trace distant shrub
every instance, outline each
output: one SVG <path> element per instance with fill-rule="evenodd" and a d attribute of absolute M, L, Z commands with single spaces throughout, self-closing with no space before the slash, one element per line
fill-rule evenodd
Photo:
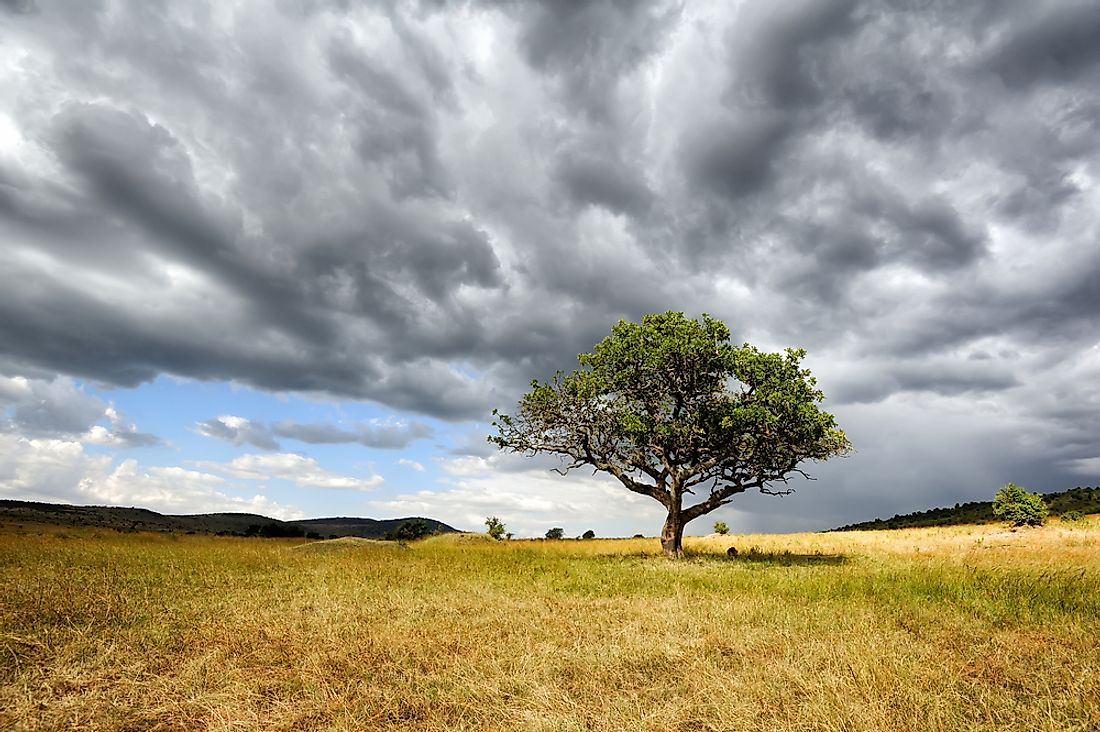
<path fill-rule="evenodd" d="M 1071 510 L 1061 515 L 1060 519 L 1064 522 L 1079 522 L 1083 520 L 1083 514 L 1077 510 Z"/>
<path fill-rule="evenodd" d="M 594 531 L 590 529 L 584 532 L 581 538 L 587 540 L 594 539 L 596 535 Z"/>
<path fill-rule="evenodd" d="M 403 541 L 413 541 L 432 534 L 431 527 L 422 519 L 417 518 L 404 521 L 395 529 L 387 533 L 386 538 L 390 540 Z"/>
<path fill-rule="evenodd" d="M 638 533 L 632 536 L 636 539 L 645 538 L 644 534 Z"/>
<path fill-rule="evenodd" d="M 495 540 L 499 541 L 505 539 L 506 528 L 502 521 L 497 516 L 491 516 L 486 518 L 485 523 L 488 535 Z"/>
<path fill-rule="evenodd" d="M 267 538 L 288 538 L 305 537 L 306 531 L 303 527 L 293 524 L 284 524 L 271 522 L 266 524 L 250 524 L 243 535 L 248 536 L 257 536 Z"/>
<path fill-rule="evenodd" d="M 1009 483 L 1000 489 L 995 496 L 993 504 L 993 511 L 995 515 L 1011 523 L 1015 526 L 1039 526 L 1044 523 L 1048 513 L 1048 507 L 1040 494 L 1036 493 L 1031 493 L 1013 483 Z"/>
<path fill-rule="evenodd" d="M 560 540 L 564 538 L 564 529 L 560 527 L 555 527 L 548 530 L 545 535 L 546 539 L 556 540 Z"/>
<path fill-rule="evenodd" d="M 727 524 L 723 521 L 716 521 L 714 524 L 714 532 L 721 535 L 725 535 L 729 533 L 729 528 Z"/>

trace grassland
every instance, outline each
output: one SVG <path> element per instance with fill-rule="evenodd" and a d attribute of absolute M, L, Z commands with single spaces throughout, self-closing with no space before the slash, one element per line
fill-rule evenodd
<path fill-rule="evenodd" d="M 8 526 L 0 529 L 0 729 L 171 730 L 371 730 L 1097 730 L 1100 723 L 1100 521 L 1013 532 L 994 526 L 819 534 L 688 538 L 689 559 L 675 563 L 659 557 L 656 539 L 494 543 L 458 534 L 405 545 L 360 540 L 307 545 L 291 540 L 149 534 Z M 724 551 L 733 543 L 740 553 L 731 560 Z"/>

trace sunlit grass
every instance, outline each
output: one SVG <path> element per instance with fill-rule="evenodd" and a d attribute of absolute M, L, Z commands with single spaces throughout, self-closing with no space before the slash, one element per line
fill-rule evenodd
<path fill-rule="evenodd" d="M 1100 530 L 1094 517 L 1090 525 L 1012 532 L 991 526 L 831 534 L 732 536 L 687 539 L 687 560 L 665 561 L 655 539 L 495 542 L 468 536 L 442 536 L 406 546 L 379 542 L 347 542 L 302 548 L 299 541 L 4 528 L 0 533 L 0 729 L 104 729 L 959 730 L 1100 730 Z"/>

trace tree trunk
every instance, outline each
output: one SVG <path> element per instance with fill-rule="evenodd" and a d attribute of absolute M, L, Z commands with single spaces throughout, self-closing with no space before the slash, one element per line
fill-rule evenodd
<path fill-rule="evenodd" d="M 665 556 L 671 558 L 679 558 L 683 557 L 682 541 L 684 522 L 679 511 L 670 510 L 662 529 L 661 536 L 661 547 Z"/>

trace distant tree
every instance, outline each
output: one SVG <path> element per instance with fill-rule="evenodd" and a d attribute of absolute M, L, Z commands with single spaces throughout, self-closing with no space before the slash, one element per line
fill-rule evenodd
<path fill-rule="evenodd" d="M 485 523 L 488 535 L 492 538 L 499 541 L 504 539 L 506 532 L 506 528 L 502 521 L 494 515 L 486 518 Z"/>
<path fill-rule="evenodd" d="M 1041 495 L 1029 492 L 1025 489 L 1012 483 L 1008 483 L 997 492 L 995 496 L 992 509 L 995 515 L 1011 523 L 1015 526 L 1039 526 L 1044 523 L 1048 513 L 1048 508 Z"/>
<path fill-rule="evenodd" d="M 1083 520 L 1083 514 L 1077 510 L 1072 510 L 1065 513 L 1060 516 L 1061 521 L 1069 523 L 1075 522 L 1079 522 Z"/>
<path fill-rule="evenodd" d="M 548 530 L 545 535 L 546 539 L 555 540 L 560 540 L 564 538 L 564 529 L 559 527 L 555 527 Z"/>
<path fill-rule="evenodd" d="M 587 540 L 594 539 L 596 535 L 593 530 L 589 529 L 583 533 L 581 538 Z"/>
<path fill-rule="evenodd" d="M 293 538 L 306 536 L 306 530 L 301 526 L 294 524 L 283 524 L 271 522 L 266 524 L 250 524 L 243 535 L 248 536 L 257 536 L 267 538 Z"/>
<path fill-rule="evenodd" d="M 431 527 L 422 519 L 416 518 L 404 521 L 395 529 L 387 533 L 386 538 L 391 540 L 402 541 L 414 541 L 429 535 L 432 533 Z"/>
<path fill-rule="evenodd" d="M 721 535 L 725 535 L 729 533 L 729 528 L 727 524 L 723 521 L 716 521 L 714 524 L 714 532 Z"/>
<path fill-rule="evenodd" d="M 729 503 L 735 495 L 752 489 L 775 496 L 792 492 L 784 487 L 792 476 L 806 476 L 802 464 L 844 454 L 851 446 L 831 415 L 817 406 L 825 398 L 809 371 L 800 366 L 806 352 L 791 348 L 782 353 L 764 353 L 749 345 L 733 346 L 727 326 L 705 314 L 697 321 L 676 312 L 646 315 L 639 323 L 620 321 L 592 351 L 577 356 L 582 368 L 569 374 L 557 373 L 550 382 L 531 381 L 531 390 L 522 397 L 515 416 L 494 412 L 496 433 L 488 438 L 501 449 L 530 455 L 553 454 L 563 458 L 561 473 L 584 466 L 610 474 L 628 489 L 659 501 L 668 513 L 661 533 L 662 552 L 671 557 L 682 556 L 682 537 L 686 523 Z"/>

